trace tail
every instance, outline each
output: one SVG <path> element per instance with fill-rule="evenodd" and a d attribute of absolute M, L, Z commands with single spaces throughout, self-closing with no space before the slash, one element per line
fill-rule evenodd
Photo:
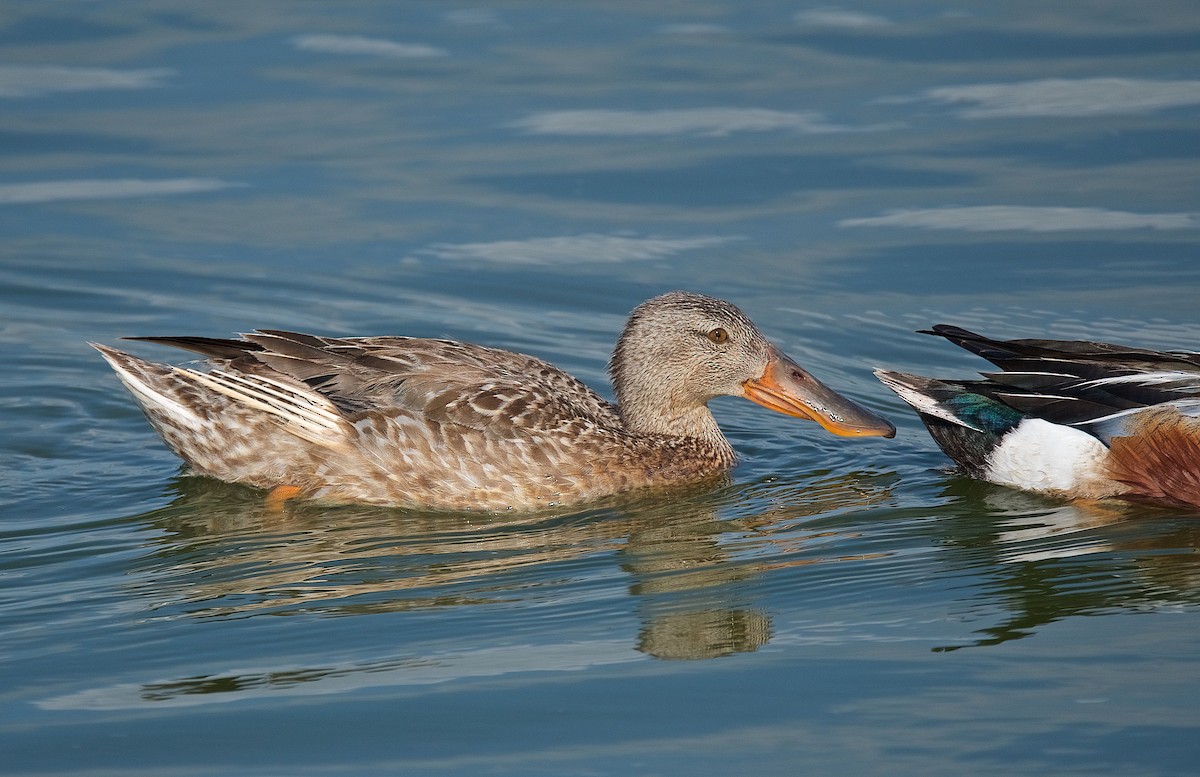
<path fill-rule="evenodd" d="M 121 339 L 149 342 L 175 347 L 194 352 L 210 358 L 221 360 L 231 360 L 250 352 L 257 352 L 262 350 L 261 346 L 246 340 L 189 336 L 166 337 L 162 336 L 141 336 L 139 337 L 126 337 Z M 104 353 L 103 346 L 92 345 Z"/>
<path fill-rule="evenodd" d="M 160 421 L 170 420 L 172 425 L 196 431 L 204 427 L 205 421 L 197 411 L 199 397 L 194 388 L 179 380 L 177 368 L 146 361 L 110 347 L 96 343 L 88 343 L 98 350 L 133 396 L 157 429 Z"/>
<path fill-rule="evenodd" d="M 300 441 L 327 449 L 344 447 L 354 430 L 331 402 L 302 384 L 278 375 L 245 373 L 235 369 L 205 372 L 149 362 L 109 347 L 93 343 L 143 409 L 151 424 L 174 452 L 198 470 L 231 480 L 246 479 L 225 474 L 234 467 L 235 448 L 244 460 L 247 448 L 294 448 Z"/>
<path fill-rule="evenodd" d="M 1167 369 L 1194 370 L 1200 365 L 1200 354 L 1180 351 L 1157 351 L 1104 342 L 1076 340 L 1026 339 L 998 340 L 953 325 L 939 324 L 919 333 L 940 336 L 1006 370 L 1018 371 L 1028 369 L 1045 371 L 1048 365 L 1059 371 L 1087 378 L 1101 377 L 1096 371 L 1120 374 L 1136 371 Z"/>
<path fill-rule="evenodd" d="M 989 454 L 999 444 L 1002 437 L 1016 427 L 1026 416 L 1021 412 L 978 390 L 983 385 L 969 382 L 942 381 L 926 377 L 879 369 L 874 374 L 916 411 L 932 437 L 948 456 L 970 473 L 978 477 L 985 476 Z"/>

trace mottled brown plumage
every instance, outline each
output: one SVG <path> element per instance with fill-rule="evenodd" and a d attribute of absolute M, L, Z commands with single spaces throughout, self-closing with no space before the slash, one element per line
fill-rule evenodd
<path fill-rule="evenodd" d="M 469 510 L 533 509 L 594 499 L 633 489 L 695 482 L 726 472 L 737 459 L 705 404 L 718 395 L 744 396 L 782 413 L 816 420 L 834 433 L 852 436 L 892 436 L 894 429 L 888 422 L 826 388 L 770 344 L 734 305 L 702 295 L 674 291 L 644 303 L 632 313 L 609 363 L 618 404 L 609 403 L 570 375 L 535 357 L 454 341 L 399 337 L 336 338 L 263 330 L 232 340 L 191 337 L 137 338 L 184 348 L 207 356 L 213 367 L 209 372 L 151 363 L 102 345 L 96 345 L 140 403 L 154 428 L 195 473 L 263 488 L 296 487 L 300 496 L 334 502 L 359 502 L 432 509 Z"/>

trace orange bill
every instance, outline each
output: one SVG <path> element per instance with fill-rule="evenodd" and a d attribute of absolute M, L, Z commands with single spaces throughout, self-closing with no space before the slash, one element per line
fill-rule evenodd
<path fill-rule="evenodd" d="M 896 430 L 892 423 L 852 400 L 839 394 L 823 384 L 785 355 L 775 351 L 762 376 L 743 382 L 744 397 L 767 408 L 783 414 L 815 421 L 828 431 L 839 436 L 878 436 L 890 438 L 895 436 Z"/>

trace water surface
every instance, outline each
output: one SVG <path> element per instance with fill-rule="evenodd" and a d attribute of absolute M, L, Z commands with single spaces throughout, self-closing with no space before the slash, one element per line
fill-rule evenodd
<path fill-rule="evenodd" d="M 204 5 L 136 0 L 108 3 L 11 3 L 0 21 L 0 420 L 0 741 L 5 774 L 856 775 L 1193 774 L 1197 757 L 1198 514 L 1187 510 L 1062 504 L 958 478 L 908 409 L 869 375 L 874 366 L 945 376 L 970 376 L 979 361 L 915 330 L 946 321 L 1000 336 L 1078 337 L 1165 348 L 1198 348 L 1200 20 L 1190 3 L 967 6 L 912 1 L 835 6 L 780 3 L 383 3 Z M 459 338 L 538 354 L 608 394 L 604 363 L 627 312 L 641 300 L 676 287 L 728 297 L 815 375 L 898 422 L 897 439 L 846 441 L 736 399 L 713 404 L 743 462 L 727 482 L 666 497 L 643 497 L 545 515 L 462 516 L 299 504 L 271 511 L 257 491 L 186 477 L 88 342 L 145 334 L 223 335 L 264 326 L 330 334 L 403 334 Z M 137 344 L 140 355 L 177 356 Z"/>

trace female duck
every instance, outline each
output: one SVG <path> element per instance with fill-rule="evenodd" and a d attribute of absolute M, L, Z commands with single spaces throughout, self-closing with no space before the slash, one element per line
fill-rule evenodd
<path fill-rule="evenodd" d="M 968 475 L 999 484 L 1069 498 L 1118 497 L 1200 507 L 1200 353 L 1163 352 L 1095 342 L 1046 340 L 994 340 L 957 327 L 940 324 L 927 333 L 941 336 L 999 366 L 1001 372 L 984 373 L 984 380 L 945 381 L 878 369 L 875 374 L 915 410 L 936 442 Z"/>
<path fill-rule="evenodd" d="M 630 489 L 696 482 L 728 470 L 737 460 L 706 404 L 719 395 L 741 396 L 786 415 L 814 420 L 836 435 L 893 437 L 892 424 L 820 383 L 770 343 L 744 314 L 728 302 L 692 293 L 672 292 L 643 303 L 630 316 L 609 364 L 617 404 L 610 404 L 570 375 L 535 357 L 459 342 L 401 337 L 330 338 L 264 329 L 235 340 L 194 337 L 137 338 L 188 349 L 208 357 L 214 367 L 207 372 L 147 362 L 105 346 L 95 345 L 132 393 L 163 440 L 198 474 L 273 490 L 276 496 L 451 510 L 533 509 L 594 499 Z"/>

